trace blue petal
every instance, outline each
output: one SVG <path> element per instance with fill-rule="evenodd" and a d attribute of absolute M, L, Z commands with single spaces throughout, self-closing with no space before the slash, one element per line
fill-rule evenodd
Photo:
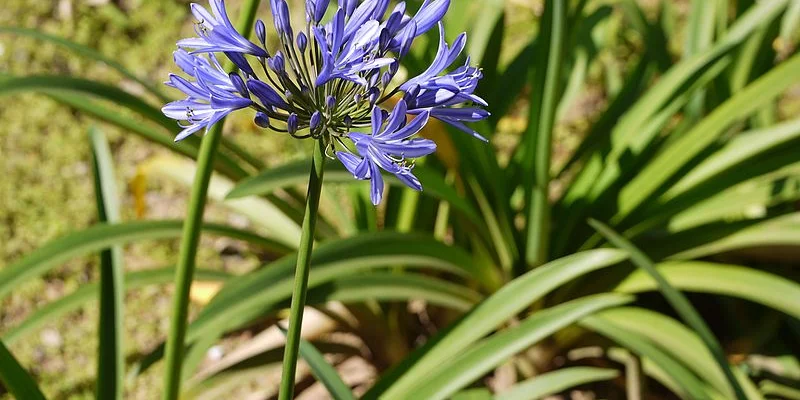
<path fill-rule="evenodd" d="M 405 139 L 419 132 L 427 123 L 429 119 L 429 111 L 422 111 L 421 113 L 405 126 L 395 132 L 382 135 L 381 140 L 387 141 L 400 140 Z"/>
<path fill-rule="evenodd" d="M 259 80 L 251 79 L 246 83 L 249 89 L 262 103 L 266 108 L 275 107 L 282 109 L 288 109 L 289 105 L 273 87 Z"/>
<path fill-rule="evenodd" d="M 371 174 L 371 200 L 373 204 L 377 206 L 381 202 L 383 194 L 384 188 L 384 182 L 382 177 L 380 171 L 375 163 L 369 163 L 370 170 Z"/>
<path fill-rule="evenodd" d="M 396 156 L 411 158 L 416 158 L 426 156 L 435 152 L 437 148 L 436 144 L 432 140 L 424 139 L 413 139 L 409 140 L 376 143 L 375 146 L 381 151 Z"/>
<path fill-rule="evenodd" d="M 398 173 L 394 175 L 404 184 L 410 188 L 417 191 L 421 191 L 423 189 L 421 184 L 417 177 L 413 175 L 409 169 L 403 169 Z"/>

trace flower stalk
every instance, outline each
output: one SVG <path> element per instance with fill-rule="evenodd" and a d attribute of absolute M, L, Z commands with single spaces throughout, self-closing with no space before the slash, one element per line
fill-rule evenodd
<path fill-rule="evenodd" d="M 208 189 L 213 170 L 214 158 L 222 138 L 223 120 L 210 128 L 202 141 L 197 160 L 197 170 L 192 187 L 186 219 L 184 223 L 182 237 L 176 269 L 175 284 L 169 332 L 165 349 L 165 370 L 163 400 L 178 400 L 180 392 L 184 350 L 188 318 L 189 295 L 196 265 L 196 256 L 199 243 Z M 259 0 L 247 0 L 243 8 L 238 26 L 243 33 L 250 31 L 254 23 Z M 228 71 L 235 71 L 236 67 L 230 63 Z"/>
<path fill-rule="evenodd" d="M 293 398 L 296 372 L 303 316 L 307 293 L 314 236 L 323 179 L 325 159 L 325 144 L 323 139 L 315 142 L 307 194 L 300 244 L 297 257 L 293 292 L 292 296 L 286 344 L 285 348 L 279 396 L 279 400 L 289 400 Z"/>
<path fill-rule="evenodd" d="M 183 127 L 175 141 L 206 131 L 182 243 L 171 332 L 167 347 L 166 400 L 177 399 L 186 324 L 189 287 L 192 278 L 206 191 L 210 178 L 210 165 L 221 134 L 220 122 L 230 113 L 248 109 L 254 112 L 254 125 L 298 139 L 310 139 L 316 142 L 297 263 L 280 394 L 280 399 L 292 399 L 301 328 L 325 157 L 338 161 L 358 180 L 370 181 L 370 200 L 375 206 L 382 202 L 385 189 L 384 173 L 392 175 L 412 190 L 420 191 L 424 188 L 413 172 L 415 161 L 436 151 L 436 142 L 417 136 L 431 119 L 437 119 L 480 140 L 487 140 L 466 124 L 487 119 L 486 101 L 474 94 L 483 72 L 467 60 L 457 63 L 466 45 L 465 32 L 448 44 L 442 20 L 452 0 L 425 0 L 414 15 L 407 15 L 405 2 L 398 2 L 392 10 L 388 0 L 305 0 L 305 28 L 294 29 L 287 0 L 268 0 L 279 45 L 267 47 L 267 27 L 263 20 L 253 21 L 256 2 L 251 0 L 244 13 L 249 17 L 237 29 L 229 19 L 224 0 L 209 0 L 209 9 L 192 3 L 196 36 L 178 41 L 174 59 L 183 74 L 172 74 L 166 84 L 184 93 L 186 98 L 166 104 L 161 111 Z M 438 26 L 440 46 L 430 66 L 422 73 L 406 80 L 399 73 L 402 58 L 407 55 L 415 39 Z M 223 56 L 239 68 L 238 73 L 224 68 L 218 58 Z M 245 33 L 254 28 L 257 42 L 251 41 Z"/>

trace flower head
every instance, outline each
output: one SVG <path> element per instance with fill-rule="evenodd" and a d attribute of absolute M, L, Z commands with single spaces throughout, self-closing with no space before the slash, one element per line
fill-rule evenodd
<path fill-rule="evenodd" d="M 288 134 L 296 138 L 311 138 L 324 141 L 330 150 L 358 180 L 370 180 L 372 202 L 378 204 L 382 198 L 384 183 L 382 173 L 389 173 L 412 189 L 421 190 L 422 186 L 413 173 L 413 159 L 433 153 L 437 149 L 434 141 L 415 137 L 431 118 L 438 119 L 481 139 L 486 140 L 465 124 L 487 118 L 486 102 L 474 93 L 482 74 L 478 68 L 471 66 L 469 58 L 459 67 L 452 68 L 463 52 L 467 36 L 462 34 L 450 45 L 445 41 L 442 21 L 452 0 L 425 0 L 415 15 L 407 15 L 404 1 L 389 10 L 389 0 L 305 0 L 305 28 L 294 31 L 287 0 L 269 0 L 279 46 L 267 50 L 267 27 L 260 19 L 255 23 L 255 35 L 260 45 L 252 42 L 234 28 L 226 12 L 224 0 L 210 0 L 210 11 L 193 3 L 192 12 L 197 20 L 197 37 L 179 41 L 174 61 L 189 79 L 172 74 L 167 84 L 184 92 L 186 99 L 167 104 L 162 111 L 169 117 L 182 122 L 183 129 L 176 141 L 208 128 L 233 111 L 245 108 L 255 109 L 254 121 L 257 126 Z M 423 73 L 404 82 L 395 82 L 402 58 L 407 55 L 415 39 L 438 25 L 440 33 L 439 50 L 433 62 Z M 222 53 L 244 73 L 226 74 L 213 53 Z M 390 99 L 397 102 L 389 111 L 385 105 Z"/>

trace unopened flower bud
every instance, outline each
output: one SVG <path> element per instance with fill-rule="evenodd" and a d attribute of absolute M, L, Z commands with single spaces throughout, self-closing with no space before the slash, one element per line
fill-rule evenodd
<path fill-rule="evenodd" d="M 257 112 L 255 117 L 254 119 L 254 123 L 258 126 L 262 128 L 269 128 L 270 126 L 270 122 L 269 118 L 265 113 L 261 112 Z"/>
<path fill-rule="evenodd" d="M 319 126 L 322 119 L 322 115 L 319 111 L 315 111 L 312 115 L 310 119 L 310 127 L 311 131 L 312 131 L 316 130 L 318 126 Z"/>
<path fill-rule="evenodd" d="M 305 34 L 304 32 L 300 32 L 297 36 L 297 38 L 296 43 L 298 48 L 301 53 L 304 53 L 307 47 L 308 43 L 308 38 Z"/>
<path fill-rule="evenodd" d="M 266 40 L 266 28 L 264 22 L 260 19 L 258 19 L 255 24 L 255 29 L 256 35 L 261 44 L 265 46 Z"/>
<path fill-rule="evenodd" d="M 293 113 L 291 113 L 287 121 L 287 130 L 292 134 L 296 133 L 298 129 L 298 118 L 297 114 Z"/>

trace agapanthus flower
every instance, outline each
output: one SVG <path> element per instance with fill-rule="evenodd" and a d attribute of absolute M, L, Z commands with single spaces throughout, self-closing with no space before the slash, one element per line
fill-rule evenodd
<path fill-rule="evenodd" d="M 279 44 L 274 49 L 267 49 L 267 28 L 262 20 L 255 21 L 255 33 L 258 43 L 251 41 L 232 26 L 223 0 L 210 0 L 210 11 L 193 3 L 191 9 L 197 20 L 196 37 L 179 41 L 174 61 L 189 78 L 171 75 L 168 84 L 186 93 L 187 99 L 167 104 L 162 111 L 169 117 L 182 122 L 183 129 L 176 141 L 208 128 L 233 111 L 249 107 L 255 111 L 254 121 L 257 126 L 297 137 L 324 141 L 330 157 L 335 156 L 356 179 L 371 181 L 371 201 L 377 205 L 381 201 L 384 188 L 383 173 L 391 174 L 412 189 L 421 190 L 423 186 L 413 173 L 414 159 L 433 153 L 437 147 L 433 141 L 416 137 L 432 117 L 481 139 L 485 139 L 465 123 L 487 119 L 486 102 L 474 93 L 482 75 L 467 56 L 459 66 L 452 67 L 461 58 L 467 35 L 461 34 L 451 45 L 445 41 L 442 20 L 452 0 L 425 0 L 415 15 L 407 15 L 404 1 L 389 10 L 390 0 L 306 0 L 304 28 L 295 30 L 292 26 L 287 0 L 269 0 L 270 7 Z M 438 25 L 440 35 L 439 51 L 427 71 L 403 82 L 396 82 L 401 60 L 409 51 L 415 39 Z M 242 73 L 226 74 L 214 54 L 224 54 Z"/>

